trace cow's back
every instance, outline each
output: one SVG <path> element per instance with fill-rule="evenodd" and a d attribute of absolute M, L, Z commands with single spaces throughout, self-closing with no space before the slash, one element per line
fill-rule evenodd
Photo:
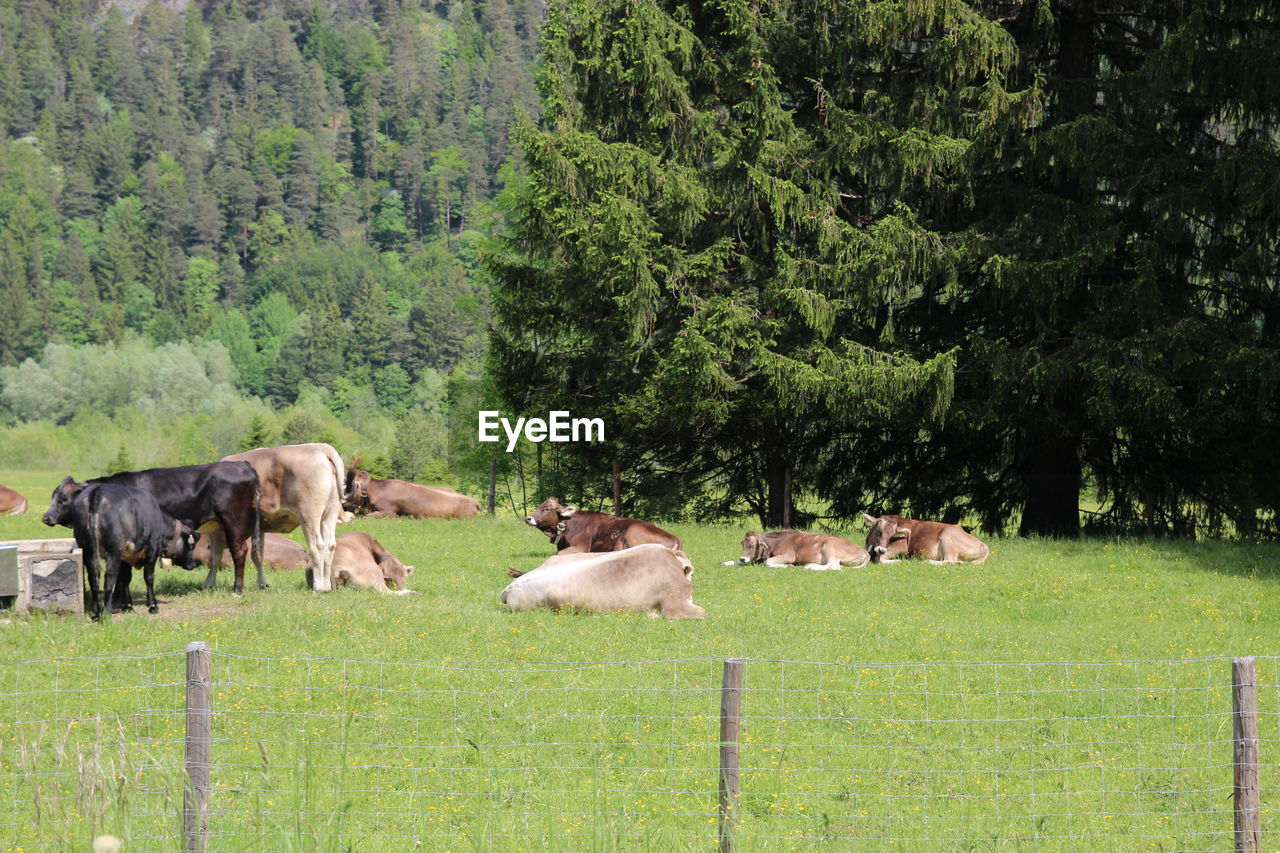
<path fill-rule="evenodd" d="M 684 565 L 673 551 L 661 545 L 652 543 L 614 552 L 559 554 L 550 558 L 538 567 L 513 581 L 501 594 L 502 603 L 519 610 L 547 607 L 555 609 L 574 607 L 597 611 L 660 609 L 664 615 L 680 618 L 702 618 L 704 611 L 691 603 L 691 584 Z"/>
<path fill-rule="evenodd" d="M 325 443 L 308 443 L 254 449 L 222 457 L 224 462 L 247 461 L 256 472 L 261 484 L 260 507 L 264 520 L 273 519 L 272 528 L 286 533 L 284 517 L 291 517 L 295 527 L 300 520 L 298 516 L 299 509 L 319 505 L 340 504 L 345 480 L 345 464 L 334 448 Z"/>
<path fill-rule="evenodd" d="M 23 514 L 28 508 L 28 501 L 22 494 L 13 489 L 0 485 L 0 514 L 9 515 Z"/>
<path fill-rule="evenodd" d="M 599 552 L 618 551 L 644 544 L 656 544 L 673 551 L 681 549 L 681 542 L 677 537 L 648 522 L 616 516 L 601 512 L 579 510 L 565 522 L 564 538 L 570 547 L 587 552 Z"/>

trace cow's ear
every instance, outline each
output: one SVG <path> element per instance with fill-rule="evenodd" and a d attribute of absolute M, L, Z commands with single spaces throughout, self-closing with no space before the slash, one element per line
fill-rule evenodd
<path fill-rule="evenodd" d="M 870 526 L 874 526 L 878 520 L 878 519 L 868 514 L 864 513 L 863 516 L 864 521 Z"/>
<path fill-rule="evenodd" d="M 572 506 L 562 508 L 558 511 L 558 515 L 562 518 L 569 518 L 577 512 L 577 508 Z"/>
<path fill-rule="evenodd" d="M 414 566 L 410 565 L 405 566 L 405 575 L 407 576 L 413 573 L 415 568 Z"/>

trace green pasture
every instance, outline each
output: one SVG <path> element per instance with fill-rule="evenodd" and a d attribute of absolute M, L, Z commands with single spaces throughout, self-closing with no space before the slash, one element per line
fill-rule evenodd
<path fill-rule="evenodd" d="M 409 597 L 342 589 L 318 596 L 305 589 L 301 573 L 272 573 L 270 589 L 233 597 L 227 568 L 211 593 L 199 588 L 205 572 L 160 571 L 161 614 L 127 613 L 100 625 L 75 617 L 16 617 L 0 626 L 0 795 L 11 806 L 0 820 L 0 849 L 65 850 L 100 830 L 126 835 L 139 850 L 179 847 L 184 647 L 197 639 L 213 647 L 215 730 L 211 850 L 565 850 L 706 849 L 715 837 L 720 663 L 727 656 L 748 658 L 743 727 L 743 849 L 1197 850 L 1230 848 L 1230 656 L 1259 655 L 1264 831 L 1272 833 L 1277 788 L 1280 639 L 1280 550 L 1272 545 L 1215 542 L 995 540 L 986 565 L 950 567 L 911 562 L 830 573 L 720 565 L 737 557 L 744 526 L 671 525 L 695 565 L 694 601 L 707 609 L 707 620 L 673 622 L 637 614 L 509 613 L 498 603 L 508 568 L 531 569 L 552 552 L 545 538 L 508 514 L 462 521 L 356 520 L 338 529 L 366 529 L 415 569 Z M 0 518 L 0 539 L 70 535 L 38 521 L 60 473 L 0 472 L 0 481 L 25 493 L 33 505 L 25 516 Z"/>

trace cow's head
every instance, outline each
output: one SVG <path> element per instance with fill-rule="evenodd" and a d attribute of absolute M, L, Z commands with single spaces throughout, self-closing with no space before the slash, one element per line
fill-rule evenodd
<path fill-rule="evenodd" d="M 390 587 L 402 591 L 407 589 L 406 579 L 414 570 L 413 566 L 406 566 L 397 558 L 389 553 L 385 553 L 377 562 L 382 571 L 384 582 Z"/>
<path fill-rule="evenodd" d="M 546 499 L 525 519 L 526 523 L 552 535 L 560 524 L 568 519 L 578 510 L 573 506 L 563 507 L 555 496 Z"/>
<path fill-rule="evenodd" d="M 865 547 L 870 556 L 871 562 L 878 563 L 883 555 L 888 552 L 888 547 L 891 541 L 910 538 L 910 529 L 900 526 L 896 519 L 887 516 L 875 517 L 864 513 L 864 520 L 869 526 Z"/>
<path fill-rule="evenodd" d="M 49 509 L 42 516 L 43 523 L 49 526 L 62 525 L 70 525 L 70 512 L 72 504 L 76 498 L 85 488 L 87 484 L 74 481 L 73 477 L 67 476 L 52 493 Z"/>
<path fill-rule="evenodd" d="M 745 564 L 761 562 L 768 556 L 768 544 L 766 538 L 761 534 L 748 531 L 742 541 L 742 554 L 738 560 L 739 564 Z"/>
<path fill-rule="evenodd" d="M 355 469 L 354 464 L 358 459 L 356 456 L 353 460 L 353 466 L 348 469 L 346 489 L 342 502 L 344 510 L 351 512 L 360 512 L 368 509 L 370 502 L 368 490 L 371 478 L 367 471 L 359 471 Z"/>
<path fill-rule="evenodd" d="M 196 547 L 201 535 L 188 525 L 180 521 L 173 520 L 173 533 L 163 552 L 163 556 L 170 559 L 173 565 L 189 570 L 193 569 L 197 566 Z"/>

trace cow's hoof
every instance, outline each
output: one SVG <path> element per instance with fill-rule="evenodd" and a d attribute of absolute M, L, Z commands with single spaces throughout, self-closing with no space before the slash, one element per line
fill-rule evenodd
<path fill-rule="evenodd" d="M 269 584 L 264 582 L 259 584 L 258 587 L 261 590 L 265 590 L 269 588 Z"/>
<path fill-rule="evenodd" d="M 158 605 L 153 605 L 148 607 L 148 612 L 151 614 L 156 614 L 160 611 Z"/>
<path fill-rule="evenodd" d="M 235 587 L 232 591 L 233 596 L 238 597 L 242 597 L 244 593 L 243 587 Z"/>

